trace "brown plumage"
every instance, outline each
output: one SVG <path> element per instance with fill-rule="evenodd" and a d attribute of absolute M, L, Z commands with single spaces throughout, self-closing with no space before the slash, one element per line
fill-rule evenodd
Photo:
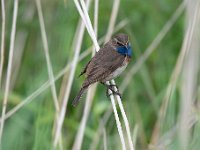
<path fill-rule="evenodd" d="M 80 98 L 87 89 L 88 89 L 89 85 L 90 85 L 96 82 L 102 82 L 104 83 L 109 80 L 112 79 L 113 71 L 114 73 L 116 69 L 124 65 L 126 65 L 125 62 L 126 61 L 131 59 L 128 56 L 124 55 L 121 54 L 116 51 L 116 47 L 123 44 L 125 45 L 126 44 L 127 46 L 128 40 L 128 36 L 124 34 L 120 34 L 116 36 L 102 47 L 88 63 L 81 73 L 80 76 L 84 74 L 86 74 L 86 78 L 78 94 L 75 98 L 72 104 L 74 106 L 76 106 L 78 103 Z"/>

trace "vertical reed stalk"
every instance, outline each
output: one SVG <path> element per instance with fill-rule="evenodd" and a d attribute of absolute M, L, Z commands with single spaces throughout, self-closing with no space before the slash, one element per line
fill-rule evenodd
<path fill-rule="evenodd" d="M 5 48 L 4 50 L 5 46 L 4 47 L 5 43 L 5 24 L 6 20 L 5 16 L 6 18 L 5 11 L 5 1 L 3 0 L 1 0 L 1 4 L 2 16 L 2 22 L 1 37 L 1 46 L 0 59 L 1 57 L 0 62 L 0 90 L 1 88 L 1 84 L 3 69 L 4 62 Z"/>
<path fill-rule="evenodd" d="M 8 101 L 9 91 L 10 80 L 12 69 L 12 64 L 14 49 L 15 38 L 16 28 L 17 17 L 18 9 L 18 0 L 15 0 L 14 3 L 13 18 L 12 22 L 11 37 L 10 44 L 9 55 L 7 71 L 6 81 L 5 88 L 5 92 L 3 100 L 2 111 L 1 119 L 0 130 L 0 146 L 2 141 L 3 128 L 4 130 L 5 115 Z"/>

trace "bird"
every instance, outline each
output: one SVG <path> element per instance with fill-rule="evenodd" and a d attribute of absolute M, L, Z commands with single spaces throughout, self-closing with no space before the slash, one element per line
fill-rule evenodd
<path fill-rule="evenodd" d="M 107 87 L 107 93 L 109 88 L 114 94 L 122 95 L 114 90 L 113 91 L 113 86 L 116 86 L 114 85 L 110 85 L 106 84 L 106 81 L 109 81 L 119 76 L 125 69 L 131 60 L 132 58 L 132 49 L 129 40 L 129 36 L 126 34 L 122 33 L 118 33 L 118 34 L 114 36 L 106 43 L 103 46 L 91 59 L 80 74 L 79 77 L 85 74 L 87 76 L 86 77 L 79 92 L 72 102 L 73 107 L 77 106 L 78 102 L 79 102 L 81 97 L 85 91 L 89 88 L 89 86 L 97 82 L 99 82 L 103 84 Z"/>

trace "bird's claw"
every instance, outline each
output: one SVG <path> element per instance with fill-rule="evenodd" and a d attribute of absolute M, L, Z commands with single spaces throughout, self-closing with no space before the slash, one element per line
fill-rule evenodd
<path fill-rule="evenodd" d="M 118 89 L 118 86 L 114 84 L 109 84 L 109 85 L 104 82 L 100 82 L 107 87 L 107 89 L 106 93 L 107 97 L 110 97 L 110 95 L 116 95 L 120 96 L 121 99 L 122 96 Z M 116 87 L 117 91 L 114 90 L 114 87 Z M 110 91 L 109 92 L 109 90 L 110 90 Z M 113 92 L 110 92 L 111 91 Z"/>
<path fill-rule="evenodd" d="M 122 96 L 117 87 L 117 91 L 116 91 L 113 89 L 109 87 L 108 89 L 107 87 L 107 92 L 106 93 L 107 97 L 110 97 L 110 95 L 118 95 L 121 99 Z M 111 85 L 111 87 L 115 86 L 116 85 Z M 110 89 L 112 92 L 109 92 Z"/>
<path fill-rule="evenodd" d="M 115 84 L 110 84 L 109 87 L 111 88 L 116 87 L 118 90 L 118 86 Z"/>

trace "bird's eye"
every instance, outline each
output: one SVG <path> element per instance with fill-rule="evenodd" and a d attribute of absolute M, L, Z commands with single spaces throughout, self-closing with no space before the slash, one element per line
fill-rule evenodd
<path fill-rule="evenodd" d="M 117 42 L 118 45 L 120 46 L 124 46 L 121 42 Z"/>

